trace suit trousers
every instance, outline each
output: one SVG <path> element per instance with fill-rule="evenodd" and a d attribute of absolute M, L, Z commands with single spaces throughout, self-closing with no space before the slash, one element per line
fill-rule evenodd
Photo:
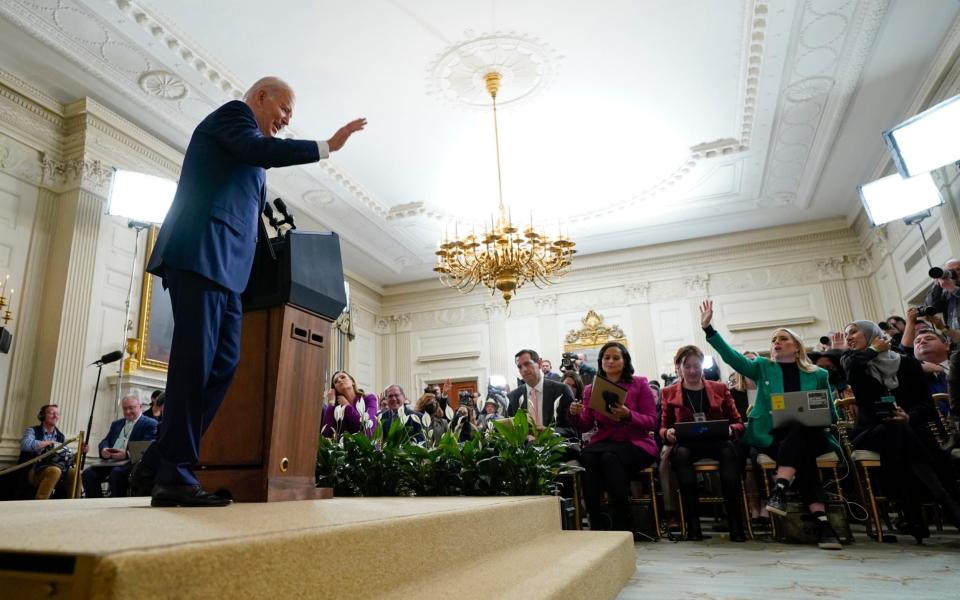
<path fill-rule="evenodd" d="M 199 461 L 200 439 L 213 419 L 228 390 L 239 360 L 242 314 L 240 295 L 196 273 L 167 267 L 163 280 L 169 290 L 174 318 L 174 328 L 168 370 L 165 407 L 158 440 L 151 448 L 156 447 L 159 461 L 155 482 L 166 485 L 199 484 L 192 470 Z"/>
<path fill-rule="evenodd" d="M 102 482 L 107 480 L 111 497 L 122 497 L 127 496 L 130 471 L 130 465 L 122 465 L 117 467 L 101 466 L 92 466 L 87 468 L 82 472 L 81 477 L 84 491 L 87 498 L 103 498 Z"/>

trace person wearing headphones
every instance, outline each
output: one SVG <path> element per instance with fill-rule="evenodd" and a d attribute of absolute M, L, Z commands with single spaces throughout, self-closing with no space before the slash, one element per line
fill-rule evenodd
<path fill-rule="evenodd" d="M 21 440 L 21 450 L 17 463 L 22 463 L 39 456 L 50 448 L 64 443 L 66 437 L 57 426 L 60 419 L 60 410 L 57 404 L 47 404 L 40 408 L 37 415 L 38 425 L 26 428 Z M 49 499 L 57 488 L 64 482 L 69 481 L 75 466 L 75 457 L 68 448 L 64 448 L 48 458 L 34 464 L 27 473 L 27 482 L 37 488 L 35 499 Z"/>

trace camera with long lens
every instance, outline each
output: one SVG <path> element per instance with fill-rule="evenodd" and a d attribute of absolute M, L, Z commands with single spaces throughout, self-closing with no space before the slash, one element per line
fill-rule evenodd
<path fill-rule="evenodd" d="M 831 339 L 827 336 L 821 336 L 819 339 L 820 344 L 824 345 L 825 346 L 830 346 L 831 344 Z"/>
<path fill-rule="evenodd" d="M 931 267 L 928 272 L 928 277 L 935 279 L 941 279 L 957 281 L 960 279 L 960 274 L 958 271 L 950 269 L 943 269 L 939 267 Z"/>
<path fill-rule="evenodd" d="M 935 307 L 931 306 L 923 305 L 915 307 L 919 316 L 929 317 L 934 315 L 939 312 Z"/>
<path fill-rule="evenodd" d="M 561 372 L 570 371 L 576 371 L 576 366 L 577 354 L 570 352 L 564 352 L 562 355 L 562 359 L 560 364 L 560 368 Z"/>

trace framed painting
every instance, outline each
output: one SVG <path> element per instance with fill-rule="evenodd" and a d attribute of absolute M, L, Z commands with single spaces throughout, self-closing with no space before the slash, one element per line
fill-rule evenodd
<path fill-rule="evenodd" d="M 141 368 L 163 372 L 167 371 L 173 332 L 173 318 L 171 301 L 168 291 L 163 288 L 160 278 L 144 271 L 138 332 L 139 346 L 137 353 L 137 362 Z M 146 264 L 153 250 L 159 230 L 159 225 L 154 225 L 150 228 L 147 240 L 144 266 Z"/>

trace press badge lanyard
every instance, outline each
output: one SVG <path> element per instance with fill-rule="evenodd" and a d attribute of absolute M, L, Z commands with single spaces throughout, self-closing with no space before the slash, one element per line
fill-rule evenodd
<path fill-rule="evenodd" d="M 705 393 L 705 389 L 697 390 L 699 393 L 699 402 L 698 400 L 699 410 L 694 406 L 692 398 L 693 390 L 688 390 L 681 388 L 684 397 L 689 405 L 694 418 L 694 422 L 702 422 L 706 421 L 706 417 L 703 411 L 703 404 Z"/>

